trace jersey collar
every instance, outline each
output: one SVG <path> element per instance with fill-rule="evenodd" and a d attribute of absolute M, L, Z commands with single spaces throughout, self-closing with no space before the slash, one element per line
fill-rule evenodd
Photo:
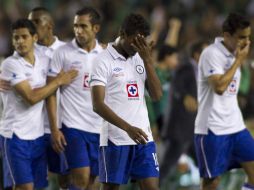
<path fill-rule="evenodd" d="M 234 55 L 224 46 L 222 42 L 223 40 L 223 38 L 221 37 L 216 37 L 215 40 L 214 44 L 215 44 L 218 49 L 220 49 L 221 52 L 228 57 L 234 57 Z"/>

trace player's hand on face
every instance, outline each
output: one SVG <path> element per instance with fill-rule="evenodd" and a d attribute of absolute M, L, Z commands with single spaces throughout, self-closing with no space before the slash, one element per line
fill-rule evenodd
<path fill-rule="evenodd" d="M 9 81 L 7 81 L 0 79 L 0 92 L 2 92 L 6 91 L 11 90 L 11 86 Z"/>
<path fill-rule="evenodd" d="M 152 57 L 152 53 L 153 41 L 149 43 L 148 43 L 143 35 L 138 34 L 135 38 L 134 41 L 135 42 L 131 44 L 134 49 L 139 53 L 140 57 L 144 60 L 151 59 Z"/>
<path fill-rule="evenodd" d="M 78 75 L 78 71 L 73 69 L 70 70 L 66 72 L 62 71 L 57 75 L 58 84 L 59 83 L 61 85 L 67 85 L 71 83 Z"/>
<path fill-rule="evenodd" d="M 56 131 L 51 132 L 51 136 L 52 144 L 53 149 L 58 153 L 59 153 L 63 152 L 65 148 L 64 148 L 67 144 L 65 138 L 63 134 L 60 130 L 56 130 Z"/>
<path fill-rule="evenodd" d="M 138 144 L 146 144 L 148 140 L 148 137 L 142 129 L 132 126 L 130 126 L 127 131 L 126 131 L 131 138 Z"/>
<path fill-rule="evenodd" d="M 238 58 L 242 60 L 243 61 L 245 60 L 248 55 L 250 48 L 250 41 L 247 41 L 246 45 L 243 47 L 241 43 L 239 42 L 237 46 L 236 53 L 236 58 Z"/>

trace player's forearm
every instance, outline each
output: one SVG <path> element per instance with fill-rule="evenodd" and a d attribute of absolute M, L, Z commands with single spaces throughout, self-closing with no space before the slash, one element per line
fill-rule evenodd
<path fill-rule="evenodd" d="M 117 115 L 103 102 L 93 102 L 93 110 L 104 119 L 114 125 L 125 131 L 127 131 L 130 126 L 127 122 L 122 119 Z"/>
<path fill-rule="evenodd" d="M 48 117 L 50 125 L 50 128 L 51 132 L 58 130 L 57 123 L 58 125 L 57 118 L 58 120 L 57 113 L 57 106 L 56 101 L 57 103 L 56 97 L 56 93 L 55 93 L 51 95 L 46 99 L 47 113 L 48 111 Z"/>
<path fill-rule="evenodd" d="M 234 62 L 229 70 L 227 70 L 227 72 L 218 79 L 220 80 L 217 80 L 215 87 L 214 86 L 216 92 L 219 94 L 223 94 L 228 87 L 234 76 L 236 71 L 239 67 L 241 64 L 241 60 L 237 59 L 236 58 L 235 62 Z"/>
<path fill-rule="evenodd" d="M 55 80 L 50 81 L 47 85 L 41 88 L 33 89 L 30 94 L 29 96 L 28 94 L 27 101 L 32 105 L 33 105 L 46 98 L 55 92 L 61 84 L 56 80 L 58 79 L 53 79 Z"/>
<path fill-rule="evenodd" d="M 146 81 L 149 94 L 152 99 L 152 100 L 157 101 L 162 97 L 162 89 L 161 84 L 159 79 L 151 62 L 151 61 L 148 60 L 147 63 L 144 64 L 145 66 L 147 76 L 147 80 Z"/>

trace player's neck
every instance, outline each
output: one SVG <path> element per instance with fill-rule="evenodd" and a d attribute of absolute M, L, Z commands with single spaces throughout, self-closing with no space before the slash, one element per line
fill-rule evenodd
<path fill-rule="evenodd" d="M 23 55 L 21 55 L 24 59 L 25 60 L 32 65 L 34 65 L 35 61 L 35 59 L 34 50 L 32 50 L 27 53 Z"/>
<path fill-rule="evenodd" d="M 55 38 L 52 34 L 51 36 L 48 36 L 48 37 L 38 41 L 38 44 L 49 47 L 50 46 L 54 43 L 56 39 Z"/>
<path fill-rule="evenodd" d="M 227 43 L 226 41 L 225 43 L 225 40 L 221 42 L 228 51 L 233 54 L 235 50 L 231 48 L 230 47 Z"/>
<path fill-rule="evenodd" d="M 95 48 L 96 44 L 96 40 L 94 39 L 89 42 L 85 44 L 83 44 L 79 43 L 77 39 L 76 38 L 76 42 L 79 47 L 84 50 L 88 52 L 89 52 L 93 49 Z"/>
<path fill-rule="evenodd" d="M 113 47 L 116 51 L 127 59 L 129 56 L 124 50 L 122 47 L 120 43 L 117 43 L 112 45 Z"/>

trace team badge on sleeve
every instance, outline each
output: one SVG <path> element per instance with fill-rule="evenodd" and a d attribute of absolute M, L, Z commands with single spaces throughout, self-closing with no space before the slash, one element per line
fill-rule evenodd
<path fill-rule="evenodd" d="M 138 86 L 136 82 L 132 82 L 130 83 L 129 83 L 126 85 L 127 93 L 129 99 L 135 98 L 139 98 Z"/>

